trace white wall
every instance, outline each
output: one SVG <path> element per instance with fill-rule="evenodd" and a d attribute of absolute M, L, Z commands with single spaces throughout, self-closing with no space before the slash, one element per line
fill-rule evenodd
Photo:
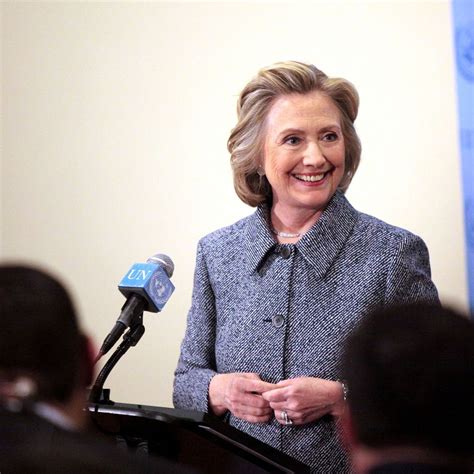
<path fill-rule="evenodd" d="M 35 262 L 58 272 L 74 290 L 85 326 L 99 344 L 114 322 L 123 301 L 115 286 L 130 265 L 160 251 L 171 256 L 175 263 L 175 294 L 161 315 L 146 315 L 146 335 L 118 366 L 108 382 L 115 400 L 170 406 L 172 380 L 191 296 L 195 246 L 200 236 L 252 212 L 234 194 L 225 143 L 235 120 L 235 101 L 240 90 L 259 68 L 279 60 L 295 59 L 314 63 L 330 75 L 349 78 L 360 91 L 361 105 L 357 127 L 363 143 L 363 162 L 347 195 L 357 208 L 422 235 L 430 248 L 434 279 L 444 301 L 467 307 L 450 5 L 446 2 L 425 2 L 161 3 L 35 3 L 3 2 L 3 91 L 2 257 Z"/>

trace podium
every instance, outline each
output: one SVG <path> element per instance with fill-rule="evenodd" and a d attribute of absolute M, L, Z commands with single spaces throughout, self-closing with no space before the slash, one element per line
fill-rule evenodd
<path fill-rule="evenodd" d="M 305 473 L 309 474 L 310 470 L 308 466 L 248 435 L 230 426 L 214 416 L 195 411 L 140 405 L 117 403 L 106 404 L 94 403 L 89 405 L 89 411 L 96 428 L 107 436 L 114 437 L 117 443 L 126 443 L 130 449 L 143 451 L 151 455 L 160 456 L 181 464 L 197 468 L 199 472 L 220 474 Z"/>

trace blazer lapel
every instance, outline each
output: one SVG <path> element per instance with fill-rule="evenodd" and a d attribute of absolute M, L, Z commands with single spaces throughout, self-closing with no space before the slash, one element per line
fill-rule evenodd
<path fill-rule="evenodd" d="M 250 216 L 246 227 L 244 231 L 244 250 L 246 257 L 247 268 L 249 273 L 252 273 L 258 269 L 266 256 L 277 244 L 269 228 L 267 221 L 268 209 L 265 205 L 261 205 L 257 209 L 254 214 Z"/>
<path fill-rule="evenodd" d="M 297 242 L 296 246 L 298 250 L 308 262 L 312 265 L 317 276 L 321 278 L 326 274 L 335 259 L 344 246 L 351 233 L 358 218 L 358 213 L 351 205 L 340 190 L 336 192 L 326 207 L 317 223 Z"/>

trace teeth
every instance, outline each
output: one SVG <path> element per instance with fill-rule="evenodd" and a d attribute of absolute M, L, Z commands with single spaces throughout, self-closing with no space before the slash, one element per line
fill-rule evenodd
<path fill-rule="evenodd" d="M 323 174 L 311 175 L 297 175 L 299 174 L 293 175 L 298 179 L 308 182 L 315 182 L 320 181 L 324 178 L 325 174 L 324 172 Z"/>

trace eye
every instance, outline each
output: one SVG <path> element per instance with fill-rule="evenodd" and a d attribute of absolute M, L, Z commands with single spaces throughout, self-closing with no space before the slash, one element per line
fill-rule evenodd
<path fill-rule="evenodd" d="M 339 137 L 337 133 L 333 132 L 329 132 L 325 134 L 324 134 L 322 138 L 325 141 L 331 142 L 336 141 Z"/>
<path fill-rule="evenodd" d="M 299 136 L 292 136 L 294 135 L 287 137 L 283 140 L 285 144 L 294 145 L 292 146 L 297 145 L 301 143 L 301 138 L 297 137 Z"/>

